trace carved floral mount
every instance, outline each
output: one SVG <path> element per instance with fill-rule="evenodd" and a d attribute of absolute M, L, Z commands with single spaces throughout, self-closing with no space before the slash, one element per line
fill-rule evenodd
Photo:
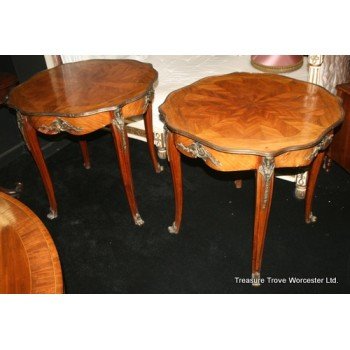
<path fill-rule="evenodd" d="M 206 162 L 208 158 L 216 167 L 222 166 L 222 164 L 209 153 L 200 143 L 196 142 L 195 142 L 190 145 L 186 146 L 181 143 L 177 143 L 177 145 L 180 149 L 189 153 L 193 155 L 194 158 L 201 158 Z"/>
<path fill-rule="evenodd" d="M 313 151 L 307 159 L 309 160 L 313 160 L 318 154 L 319 152 L 324 150 L 329 146 L 332 141 L 333 137 L 333 133 L 326 135 L 319 144 L 314 147 Z"/>
<path fill-rule="evenodd" d="M 60 118 L 55 119 L 50 125 L 42 125 L 38 127 L 38 130 L 43 133 L 52 134 L 56 134 L 62 132 L 74 133 L 78 133 L 82 131 L 84 129 L 72 125 L 66 121 Z"/>
<path fill-rule="evenodd" d="M 263 204 L 262 206 L 264 210 L 265 208 L 269 198 L 270 193 L 271 179 L 274 176 L 275 162 L 273 157 L 264 157 L 262 163 L 259 167 L 258 169 L 259 173 L 261 173 L 264 179 L 265 184 L 265 188 L 263 198 Z"/>

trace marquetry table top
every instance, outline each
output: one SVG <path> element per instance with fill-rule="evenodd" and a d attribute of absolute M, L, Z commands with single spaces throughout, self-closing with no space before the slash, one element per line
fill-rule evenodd
<path fill-rule="evenodd" d="M 233 73 L 225 75 L 205 78 L 171 93 L 159 108 L 160 113 L 164 120 L 169 130 L 190 138 L 216 150 L 231 153 L 238 153 L 271 156 L 292 150 L 308 148 L 317 144 L 330 131 L 342 121 L 343 115 L 340 99 L 319 86 L 280 75 L 256 73 Z"/>
<path fill-rule="evenodd" d="M 26 206 L 22 203 L 4 193 L 0 192 L 0 293 L 46 293 L 63 293 L 63 281 L 61 267 L 58 254 L 54 243 L 49 233 L 44 225 L 36 215 Z"/>
<path fill-rule="evenodd" d="M 100 112 L 114 110 L 143 97 L 152 89 L 158 73 L 150 64 L 132 60 L 125 60 L 94 59 L 90 60 L 64 64 L 38 73 L 25 82 L 13 89 L 9 96 L 8 105 L 13 108 L 28 116 L 36 115 L 72 117 L 90 115 Z"/>

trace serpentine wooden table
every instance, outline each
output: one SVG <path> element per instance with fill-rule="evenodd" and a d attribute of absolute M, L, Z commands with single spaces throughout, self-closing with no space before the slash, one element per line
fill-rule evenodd
<path fill-rule="evenodd" d="M 202 158 L 209 167 L 219 171 L 231 171 L 256 170 L 256 197 L 252 263 L 252 285 L 259 285 L 263 249 L 273 190 L 275 168 L 300 167 L 311 165 L 306 198 L 305 219 L 307 223 L 316 221 L 316 217 L 312 214 L 311 207 L 317 176 L 324 157 L 324 151 L 332 140 L 333 130 L 344 119 L 340 99 L 333 95 L 323 88 L 309 83 L 281 76 L 268 74 L 233 73 L 226 75 L 205 78 L 171 93 L 159 109 L 168 130 L 167 137 L 168 153 L 173 179 L 175 198 L 175 222 L 168 228 L 171 233 L 179 233 L 182 215 L 183 197 L 180 153 L 193 158 Z"/>
<path fill-rule="evenodd" d="M 0 192 L 0 293 L 12 294 L 17 293 L 25 294 L 32 293 L 63 293 L 63 281 L 61 267 L 58 254 L 54 243 L 49 233 L 46 228 L 37 216 L 27 207 L 22 203 L 6 194 Z"/>
<path fill-rule="evenodd" d="M 131 170 L 128 139 L 125 126 L 126 120 L 131 117 L 140 115 L 144 117 L 148 146 L 155 171 L 159 173 L 162 169 L 158 162 L 154 146 L 154 138 L 152 124 L 152 113 L 153 85 L 157 77 L 157 71 L 153 69 L 151 64 L 143 63 L 133 60 L 107 60 L 91 60 L 65 64 L 38 73 L 28 80 L 11 91 L 8 101 L 8 105 L 17 110 L 18 124 L 28 147 L 37 163 L 50 202 L 50 211 L 48 215 L 50 219 L 57 217 L 57 206 L 52 182 L 41 151 L 37 136 L 37 131 L 46 134 L 54 134 L 65 132 L 75 135 L 85 135 L 107 126 L 111 127 L 119 162 L 122 177 L 132 216 L 137 225 L 142 225 L 143 221 L 138 211 L 134 193 L 134 188 Z M 85 167 L 89 169 L 90 163 L 86 140 L 80 141 Z"/>

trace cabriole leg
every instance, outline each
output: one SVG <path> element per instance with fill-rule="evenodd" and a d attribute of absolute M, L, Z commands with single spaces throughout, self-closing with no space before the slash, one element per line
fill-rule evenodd
<path fill-rule="evenodd" d="M 318 175 L 321 167 L 323 163 L 325 155 L 325 152 L 320 152 L 316 157 L 313 162 L 310 169 L 305 201 L 305 219 L 306 223 L 310 223 L 315 222 L 317 221 L 317 217 L 313 215 L 312 210 L 312 203 Z"/>
<path fill-rule="evenodd" d="M 22 117 L 22 130 L 24 138 L 29 149 L 37 165 L 49 200 L 50 206 L 50 213 L 46 216 L 50 219 L 54 219 L 58 216 L 57 209 L 57 205 L 54 192 L 52 181 L 45 162 L 37 136 L 37 132 L 30 124 L 27 117 Z"/>
<path fill-rule="evenodd" d="M 153 124 L 152 117 L 152 103 L 149 103 L 147 110 L 144 117 L 144 120 L 146 135 L 149 152 L 152 162 L 154 168 L 157 173 L 159 173 L 163 171 L 163 167 L 159 164 L 154 144 Z"/>
<path fill-rule="evenodd" d="M 86 169 L 90 169 L 91 167 L 90 159 L 89 154 L 87 142 L 86 140 L 80 140 L 79 142 L 83 158 L 83 164 Z"/>
<path fill-rule="evenodd" d="M 182 170 L 181 167 L 181 156 L 175 145 L 174 134 L 168 131 L 167 143 L 167 147 L 172 176 L 175 200 L 175 220 L 172 225 L 168 227 L 169 232 L 175 234 L 179 232 L 180 227 L 182 218 L 183 198 Z"/>
<path fill-rule="evenodd" d="M 254 232 L 253 243 L 252 266 L 252 270 L 253 286 L 260 286 L 260 274 L 265 238 L 270 210 L 273 191 L 274 179 L 274 159 L 269 157 L 263 158 L 259 167 L 256 173 L 256 198 L 255 211 Z"/>
<path fill-rule="evenodd" d="M 138 211 L 135 196 L 131 167 L 129 149 L 129 143 L 128 139 L 122 118 L 118 109 L 115 113 L 116 113 L 116 120 L 111 123 L 111 129 L 119 162 L 120 170 L 123 182 L 129 205 L 135 224 L 141 227 L 144 223 Z"/>

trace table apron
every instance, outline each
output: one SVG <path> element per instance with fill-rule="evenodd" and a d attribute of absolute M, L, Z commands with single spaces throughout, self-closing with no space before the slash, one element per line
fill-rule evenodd
<path fill-rule="evenodd" d="M 179 152 L 190 158 L 202 158 L 206 165 L 216 170 L 226 172 L 233 171 L 257 170 L 263 157 L 259 155 L 241 154 L 226 153 L 224 152 L 215 150 L 191 139 L 178 134 L 174 134 L 175 138 L 175 145 Z M 274 157 L 274 163 L 276 168 L 292 168 L 308 166 L 317 155 L 319 151 L 323 150 L 328 147 L 332 137 L 332 132 L 324 137 L 321 142 L 315 146 L 303 149 L 289 151 Z"/>
<path fill-rule="evenodd" d="M 114 116 L 113 111 L 104 111 L 88 116 L 72 117 L 44 115 L 40 116 L 26 116 L 33 128 L 45 134 L 53 135 L 62 132 L 66 132 L 75 135 L 82 135 L 90 133 L 100 129 L 112 123 Z M 146 95 L 146 97 L 126 105 L 121 108 L 121 115 L 123 119 L 131 118 L 132 117 L 142 115 L 145 113 L 150 102 Z"/>

